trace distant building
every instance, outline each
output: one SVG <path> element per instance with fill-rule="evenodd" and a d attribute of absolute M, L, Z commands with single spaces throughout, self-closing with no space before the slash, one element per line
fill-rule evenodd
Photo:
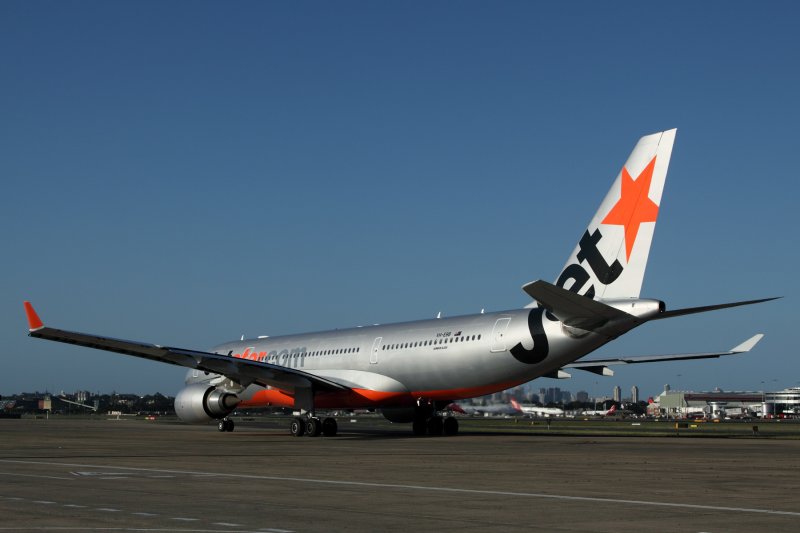
<path fill-rule="evenodd" d="M 589 401 L 589 396 L 588 392 L 584 391 L 579 391 L 576 395 L 576 400 L 579 402 L 584 403 L 588 403 Z"/>
<path fill-rule="evenodd" d="M 637 386 L 633 385 L 631 389 L 631 402 L 635 404 L 636 403 L 638 403 L 639 399 L 639 390 Z"/>
<path fill-rule="evenodd" d="M 613 390 L 613 399 L 616 403 L 621 401 L 621 390 L 620 386 L 615 386 Z"/>
<path fill-rule="evenodd" d="M 549 403 L 560 403 L 562 400 L 562 392 L 560 388 L 556 387 L 553 387 L 545 389 L 540 389 L 541 400 L 545 405 Z"/>
<path fill-rule="evenodd" d="M 706 418 L 745 417 L 760 415 L 764 409 L 763 404 L 765 393 L 749 392 L 701 392 L 665 391 L 655 399 L 653 404 L 648 407 L 648 411 L 657 416 L 662 415 L 679 418 L 696 416 Z"/>
<path fill-rule="evenodd" d="M 800 387 L 795 387 L 776 392 L 770 392 L 764 393 L 764 397 L 762 415 L 773 417 L 788 417 L 795 418 L 800 416 Z"/>

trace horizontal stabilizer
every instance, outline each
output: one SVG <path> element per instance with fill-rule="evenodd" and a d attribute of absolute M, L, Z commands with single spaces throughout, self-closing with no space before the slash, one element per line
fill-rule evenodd
<path fill-rule="evenodd" d="M 772 297 L 768 298 L 720 304 L 690 308 L 679 309 L 664 312 L 652 318 L 655 320 L 700 313 L 716 310 L 754 304 L 775 300 L 782 297 Z"/>
<path fill-rule="evenodd" d="M 544 308 L 555 316 L 560 321 L 568 326 L 590 331 L 596 330 L 614 320 L 623 320 L 628 321 L 635 320 L 634 316 L 589 298 L 541 280 L 525 284 L 522 289 L 533 298 Z"/>
<path fill-rule="evenodd" d="M 763 338 L 763 334 L 757 334 L 744 342 L 727 351 L 723 351 L 703 353 L 665 355 L 639 356 L 602 359 L 595 359 L 570 363 L 561 368 L 576 368 L 596 373 L 598 368 L 603 368 L 611 365 L 632 364 L 697 359 L 714 358 L 748 352 Z"/>

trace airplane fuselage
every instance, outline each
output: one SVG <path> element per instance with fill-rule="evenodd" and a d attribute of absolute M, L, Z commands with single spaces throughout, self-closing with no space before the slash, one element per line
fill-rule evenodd
<path fill-rule="evenodd" d="M 344 384 L 351 390 L 346 393 L 317 394 L 315 404 L 319 407 L 353 408 L 383 406 L 409 406 L 419 399 L 449 401 L 479 396 L 503 390 L 551 373 L 603 345 L 612 338 L 603 335 L 566 328 L 542 309 L 533 308 L 498 312 L 276 337 L 266 337 L 226 343 L 213 348 L 214 353 L 295 369 Z M 293 407 L 292 397 L 268 387 L 252 386 L 237 393 L 244 406 L 267 405 Z M 218 376 L 191 369 L 187 375 L 187 384 L 212 382 Z"/>

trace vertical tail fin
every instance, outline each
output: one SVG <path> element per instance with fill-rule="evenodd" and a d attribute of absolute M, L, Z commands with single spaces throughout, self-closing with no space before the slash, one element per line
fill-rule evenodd
<path fill-rule="evenodd" d="M 567 262 L 556 282 L 558 286 L 595 299 L 637 298 L 640 293 L 675 136 L 676 129 L 643 136 L 636 145 Z"/>

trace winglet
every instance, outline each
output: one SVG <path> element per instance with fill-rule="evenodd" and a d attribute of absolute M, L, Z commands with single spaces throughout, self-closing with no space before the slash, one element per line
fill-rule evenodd
<path fill-rule="evenodd" d="M 34 309 L 31 303 L 25 300 L 24 305 L 25 311 L 26 313 L 30 331 L 35 331 L 43 328 L 45 326 Z"/>
<path fill-rule="evenodd" d="M 748 352 L 763 338 L 764 334 L 757 334 L 752 337 L 744 342 L 735 347 L 731 349 L 731 352 L 736 353 L 744 352 Z"/>

